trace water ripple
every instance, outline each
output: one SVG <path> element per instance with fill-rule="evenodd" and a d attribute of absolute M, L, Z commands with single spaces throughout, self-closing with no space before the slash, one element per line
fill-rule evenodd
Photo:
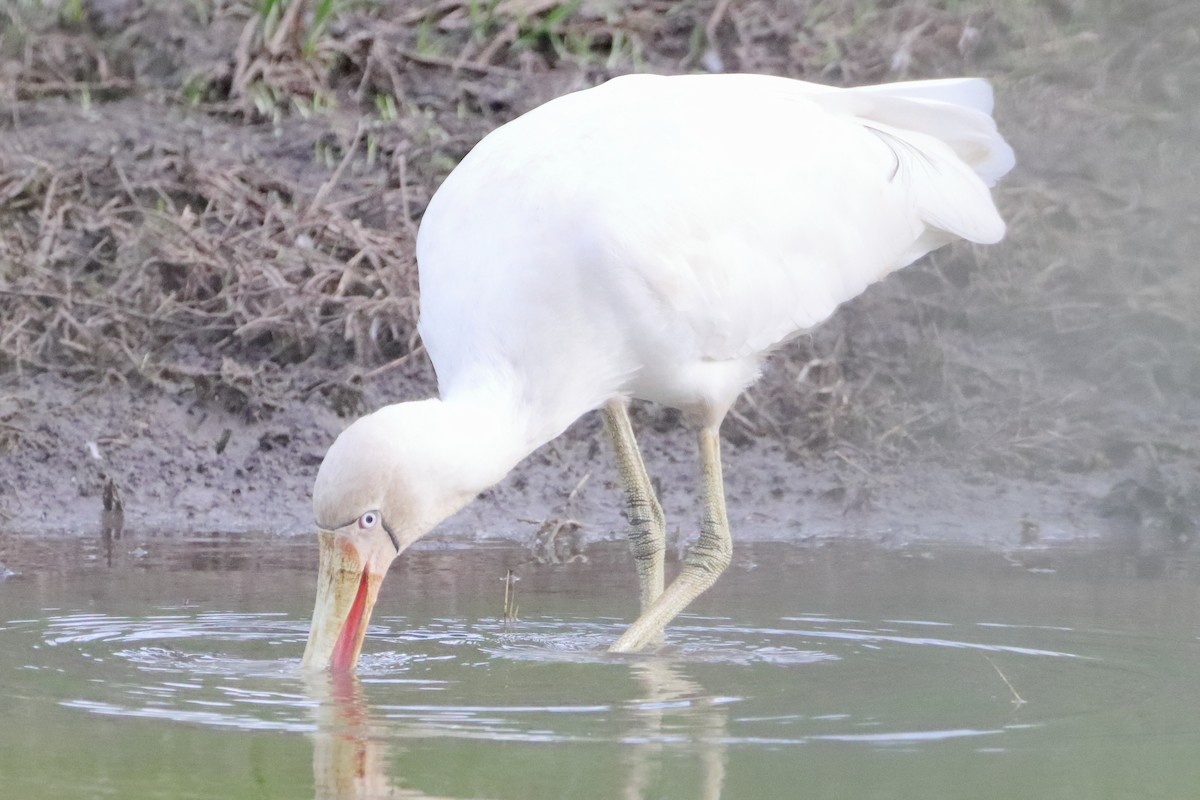
<path fill-rule="evenodd" d="M 1009 708 L 1007 690 L 972 662 L 956 662 L 958 652 L 1002 656 L 1023 661 L 1100 662 L 1098 657 L 1066 647 L 1071 631 L 980 623 L 964 625 L 917 619 L 862 620 L 810 615 L 785 616 L 763 627 L 738 625 L 725 618 L 684 615 L 671 630 L 667 644 L 651 655 L 612 655 L 606 650 L 624 629 L 624 620 L 539 618 L 517 620 L 440 618 L 415 627 L 405 618 L 383 615 L 374 621 L 355 682 L 362 706 L 348 716 L 371 721 L 372 736 L 398 739 L 437 737 L 532 742 L 610 742 L 674 744 L 702 729 L 707 740 L 728 744 L 775 746 L 826 742 L 896 749 L 1015 732 L 1019 727 L 978 724 Z M 86 690 L 58 700 L 60 707 L 101 715 L 167 720 L 188 725 L 311 733 L 325 725 L 330 697 L 297 669 L 309 623 L 282 613 L 235 613 L 166 608 L 144 617 L 72 612 L 7 622 L 3 634 L 32 635 L 58 654 L 87 658 L 94 676 Z M 888 701 L 823 703 L 823 687 L 864 681 L 892 687 L 898 674 L 915 690 L 945 697 L 924 716 L 910 708 L 899 716 Z M 813 686 L 812 707 L 781 714 L 772 699 L 793 690 L 798 680 Z M 710 673 L 728 676 L 746 692 L 721 694 L 707 691 L 699 677 Z M 936 675 L 973 677 L 960 701 L 949 702 L 955 684 Z M 777 680 L 758 669 L 747 683 L 737 673 L 767 666 Z M 1042 727 L 1045 717 L 1024 720 L 1021 731 Z M 794 669 L 809 670 L 803 679 L 788 675 Z M 914 665 L 902 673 L 889 672 L 905 663 Z M 1040 646 L 1048 637 L 1061 646 Z"/>

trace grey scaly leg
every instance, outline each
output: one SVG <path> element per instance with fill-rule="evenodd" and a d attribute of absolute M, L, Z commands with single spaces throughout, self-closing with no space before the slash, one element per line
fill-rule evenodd
<path fill-rule="evenodd" d="M 641 609 L 643 614 L 663 592 L 664 580 L 665 519 L 642 460 L 624 401 L 616 398 L 604 406 L 604 423 L 614 446 L 618 470 L 624 486 L 626 516 L 630 525 L 629 542 L 639 580 Z"/>
<path fill-rule="evenodd" d="M 729 564 L 732 556 L 732 543 L 726 513 L 720 458 L 718 428 L 706 427 L 699 431 L 703 513 L 699 538 L 692 547 L 678 576 L 626 631 L 609 650 L 618 653 L 635 652 L 660 638 L 666 625 L 696 597 L 712 585 Z"/>

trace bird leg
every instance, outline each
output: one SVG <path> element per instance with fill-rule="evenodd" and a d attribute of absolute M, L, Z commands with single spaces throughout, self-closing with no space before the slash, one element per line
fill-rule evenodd
<path fill-rule="evenodd" d="M 726 512 L 720 456 L 718 428 L 703 427 L 699 433 L 703 513 L 699 537 L 689 551 L 679 575 L 610 648 L 610 652 L 634 652 L 659 639 L 666 625 L 695 598 L 712 585 L 729 564 L 732 556 L 732 542 Z"/>
<path fill-rule="evenodd" d="M 614 399 L 605 405 L 603 414 L 606 429 L 614 445 L 617 465 L 624 487 L 626 516 L 630 525 L 629 544 L 639 579 L 641 610 L 643 614 L 663 592 L 664 580 L 665 519 L 639 451 L 624 400 Z"/>

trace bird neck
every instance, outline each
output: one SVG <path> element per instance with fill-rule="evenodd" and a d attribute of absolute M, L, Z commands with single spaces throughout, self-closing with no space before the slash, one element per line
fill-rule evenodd
<path fill-rule="evenodd" d="M 531 440 L 514 405 L 488 393 L 464 393 L 445 398 L 403 403 L 381 409 L 375 416 L 380 417 L 377 442 L 367 445 L 383 447 L 389 454 L 384 457 L 390 464 L 382 471 L 394 475 L 385 490 L 391 495 L 392 517 L 406 520 L 399 537 L 407 544 L 468 504 L 479 494 L 500 481 L 541 442 Z"/>
<path fill-rule="evenodd" d="M 514 408 L 509 404 L 496 399 L 473 395 L 456 395 L 451 397 L 428 401 L 439 405 L 441 413 L 441 460 L 448 473 L 459 477 L 459 488 L 474 496 L 501 481 L 512 469 L 542 443 L 530 440 Z"/>

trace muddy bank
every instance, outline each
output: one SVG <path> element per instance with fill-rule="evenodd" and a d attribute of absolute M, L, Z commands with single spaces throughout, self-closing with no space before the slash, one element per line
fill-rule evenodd
<path fill-rule="evenodd" d="M 19 435 L 21 458 L 8 461 L 4 527 L 11 531 L 73 531 L 90 536 L 113 521 L 103 511 L 116 488 L 125 529 L 168 532 L 221 530 L 301 534 L 312 532 L 308 493 L 325 448 L 347 422 L 322 397 L 276 407 L 253 421 L 212 399 L 192 395 L 91 389 L 43 375 L 3 399 L 8 435 Z M 1155 552 L 1188 544 L 1171 530 L 1167 505 L 1187 501 L 1177 492 L 1128 504 L 1134 520 L 1114 516 L 1107 497 L 1124 479 L 1111 470 L 1080 474 L 1046 472 L 1028 477 L 998 474 L 981 465 L 918 453 L 910 460 L 873 459 L 847 445 L 801 451 L 768 435 L 736 435 L 724 448 L 729 516 L 741 541 L 819 541 L 847 537 L 895 548 L 922 542 L 969 543 L 1004 549 L 1031 544 L 1071 544 L 1104 539 Z M 440 528 L 436 540 L 506 539 L 525 542 L 547 560 L 567 560 L 589 542 L 622 536 L 617 477 L 597 413 L 584 417 L 561 438 L 533 454 L 504 481 Z M 658 485 L 676 552 L 681 554 L 697 523 L 695 443 L 674 412 L 639 404 L 634 414 L 647 464 Z M 376 380 L 361 394 L 368 408 L 431 388 L 429 376 L 413 371 Z"/>
<path fill-rule="evenodd" d="M 98 530 L 104 503 L 123 505 L 125 524 L 139 528 L 308 531 L 310 483 L 328 442 L 353 416 L 383 403 L 433 394 L 432 376 L 416 337 L 412 239 L 421 211 L 437 183 L 483 133 L 551 96 L 634 69 L 764 71 L 841 84 L 971 73 L 987 75 L 997 87 L 997 119 L 1018 153 L 1019 168 L 997 189 L 1010 237 L 994 248 L 951 247 L 875 286 L 819 331 L 780 353 L 724 426 L 730 517 L 742 538 L 862 537 L 888 545 L 933 538 L 998 546 L 1122 536 L 1135 548 L 1190 548 L 1200 517 L 1200 294 L 1190 143 L 1198 125 L 1200 10 L 1185 2 L 1046 6 L 993 2 L 940 5 L 909 0 L 865 11 L 850 4 L 621 4 L 603 15 L 587 2 L 564 16 L 554 3 L 523 17 L 502 5 L 488 19 L 472 19 L 465 3 L 338 11 L 328 20 L 300 2 L 286 18 L 258 18 L 252 6 L 86 2 L 78 19 L 50 6 L 15 6 L 4 23 L 0 136 L 0 524 L 9 529 Z M 620 535 L 614 475 L 596 418 L 587 417 L 441 530 L 449 538 L 511 537 L 570 552 L 584 540 Z M 693 445 L 671 411 L 642 407 L 635 420 L 673 527 L 685 538 L 694 523 Z"/>

